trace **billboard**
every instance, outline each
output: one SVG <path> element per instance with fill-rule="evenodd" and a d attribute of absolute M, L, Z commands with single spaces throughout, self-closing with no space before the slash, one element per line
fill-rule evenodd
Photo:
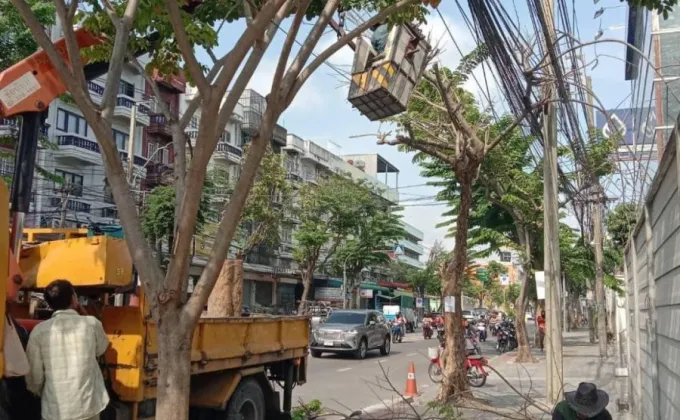
<path fill-rule="evenodd" d="M 655 144 L 656 114 L 654 108 L 625 108 L 613 110 L 607 110 L 610 120 L 608 121 L 605 115 L 598 110 L 596 114 L 596 129 L 606 138 L 610 138 L 614 136 L 620 136 L 617 150 L 615 158 L 619 160 L 633 160 L 636 155 L 638 159 L 652 158 L 655 153 Z"/>

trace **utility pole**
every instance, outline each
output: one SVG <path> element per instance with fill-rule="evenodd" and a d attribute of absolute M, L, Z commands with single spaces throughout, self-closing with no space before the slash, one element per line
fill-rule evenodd
<path fill-rule="evenodd" d="M 136 118 L 137 108 L 137 104 L 133 103 L 131 110 L 130 123 L 128 144 L 127 153 L 127 176 L 128 182 L 131 186 L 134 178 L 134 160 L 135 140 Z"/>
<path fill-rule="evenodd" d="M 597 325 L 599 340 L 598 340 L 600 357 L 607 357 L 606 311 L 604 283 L 603 255 L 602 218 L 602 205 L 603 197 L 600 185 L 596 177 L 594 181 L 595 192 L 594 190 L 593 217 L 593 239 L 595 251 L 595 263 L 596 267 L 595 276 L 595 294 L 597 309 L 597 317 L 598 315 Z"/>
<path fill-rule="evenodd" d="M 558 293 L 561 275 L 559 240 L 557 143 L 557 117 L 555 105 L 556 93 L 556 87 L 551 83 L 547 83 L 542 93 L 543 98 L 546 102 L 543 123 L 544 161 L 544 250 L 546 333 L 545 339 L 547 400 L 550 405 L 562 400 L 563 376 L 562 347 L 562 334 L 560 325 Z M 536 5 L 540 8 L 538 12 L 544 17 L 544 50 L 547 54 L 555 48 L 554 7 L 552 0 L 537 0 Z M 547 57 L 549 65 L 545 66 L 545 75 L 548 80 L 554 80 L 553 64 L 551 58 Z"/>

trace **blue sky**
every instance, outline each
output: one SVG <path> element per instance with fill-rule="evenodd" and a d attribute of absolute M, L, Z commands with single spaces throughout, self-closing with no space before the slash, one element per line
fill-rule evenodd
<path fill-rule="evenodd" d="M 399 188 L 401 200 L 408 200 L 434 196 L 436 189 L 422 185 L 427 181 L 420 176 L 420 169 L 410 161 L 413 156 L 397 151 L 394 147 L 376 145 L 374 137 L 349 138 L 358 135 L 377 132 L 380 124 L 371 122 L 355 111 L 347 101 L 347 75 L 353 55 L 352 49 L 344 48 L 333 56 L 330 61 L 334 68 L 323 66 L 314 74 L 300 92 L 291 106 L 278 122 L 289 131 L 305 139 L 314 141 L 336 154 L 378 153 L 400 169 Z M 601 26 L 604 30 L 604 38 L 624 39 L 627 10 L 618 0 L 600 0 L 596 6 L 591 0 L 578 0 L 576 15 L 578 31 L 583 42 L 591 40 Z M 598 65 L 589 73 L 593 80 L 593 87 L 606 107 L 615 108 L 630 92 L 630 84 L 624 80 L 624 68 L 622 60 L 601 56 Z M 435 240 L 442 239 L 447 247 L 453 247 L 453 239 L 447 238 L 445 230 L 435 228 L 436 224 L 442 220 L 441 213 L 447 209 L 442 205 L 429 206 L 412 204 L 405 206 L 404 220 L 422 230 L 425 235 L 424 245 L 429 248 Z M 444 0 L 440 6 L 440 10 L 464 54 L 471 51 L 475 45 L 473 38 L 459 12 L 455 1 Z M 279 32 L 248 87 L 267 95 L 285 34 Z M 444 51 L 438 59 L 443 65 L 454 67 L 461 57 L 446 32 L 442 21 L 434 11 L 429 17 L 425 29 Z M 217 52 L 225 52 L 231 47 L 244 28 L 244 22 L 236 22 L 225 26 L 220 34 L 220 46 Z M 597 54 L 614 56 L 622 59 L 626 55 L 622 44 L 599 44 L 597 48 Z M 526 9 L 526 0 L 516 0 L 517 14 L 526 33 L 532 30 Z M 322 38 L 316 51 L 321 51 L 336 39 L 335 33 L 328 33 Z M 503 110 L 498 89 L 491 85 L 491 95 L 497 111 Z M 585 48 L 583 52 L 588 63 L 595 55 L 594 48 Z M 480 96 L 480 89 L 472 79 L 466 87 Z M 602 7 L 607 8 L 601 18 L 593 19 L 596 10 Z M 297 39 L 302 41 L 311 26 L 306 24 Z M 511 15 L 515 13 L 512 1 L 503 2 Z M 203 54 L 200 59 L 208 65 L 207 55 Z M 288 23 L 283 23 L 282 28 L 287 29 Z M 460 1 L 465 8 L 467 1 Z M 567 1 L 570 7 L 574 3 Z"/>

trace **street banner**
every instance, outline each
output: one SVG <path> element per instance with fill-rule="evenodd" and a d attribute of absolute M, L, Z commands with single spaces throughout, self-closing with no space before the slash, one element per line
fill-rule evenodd
<path fill-rule="evenodd" d="M 535 274 L 536 285 L 537 297 L 538 300 L 544 300 L 545 298 L 545 282 L 544 271 L 536 271 Z"/>
<path fill-rule="evenodd" d="M 448 313 L 454 313 L 456 305 L 455 304 L 455 296 L 446 296 L 445 299 L 445 312 Z"/>

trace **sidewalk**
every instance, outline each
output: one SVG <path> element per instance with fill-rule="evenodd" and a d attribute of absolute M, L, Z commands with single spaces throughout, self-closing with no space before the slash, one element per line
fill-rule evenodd
<path fill-rule="evenodd" d="M 610 357 L 604 360 L 600 359 L 597 345 L 590 344 L 587 330 L 574 331 L 564 335 L 563 355 L 564 387 L 565 391 L 574 391 L 580 382 L 592 382 L 609 394 L 609 401 L 608 409 L 614 419 L 628 420 L 633 418 L 627 413 L 619 413 L 617 407 L 619 387 L 616 381 L 624 380 L 615 378 L 616 357 Z M 513 387 L 541 403 L 545 403 L 546 387 L 545 371 L 546 367 L 546 358 L 544 354 L 534 349 L 538 363 L 526 364 L 513 363 L 517 353 L 513 352 L 498 356 L 489 355 L 489 365 L 498 371 Z M 497 408 L 508 410 L 517 410 L 526 405 L 526 400 L 513 391 L 497 374 L 491 372 L 485 387 L 473 389 L 474 396 Z M 437 414 L 427 409 L 427 404 L 435 399 L 439 386 L 422 387 L 418 390 L 422 393 L 413 403 L 419 413 L 431 416 Z M 498 419 L 498 415 L 465 409 L 460 411 L 464 419 Z M 390 416 L 395 416 L 395 412 L 404 413 L 410 411 L 413 415 L 413 409 L 403 404 L 391 410 Z M 549 415 L 542 414 L 536 409 L 532 409 L 535 418 L 549 418 Z M 369 418 L 387 418 L 384 413 L 373 413 Z M 418 377 L 423 376 L 418 371 Z"/>

